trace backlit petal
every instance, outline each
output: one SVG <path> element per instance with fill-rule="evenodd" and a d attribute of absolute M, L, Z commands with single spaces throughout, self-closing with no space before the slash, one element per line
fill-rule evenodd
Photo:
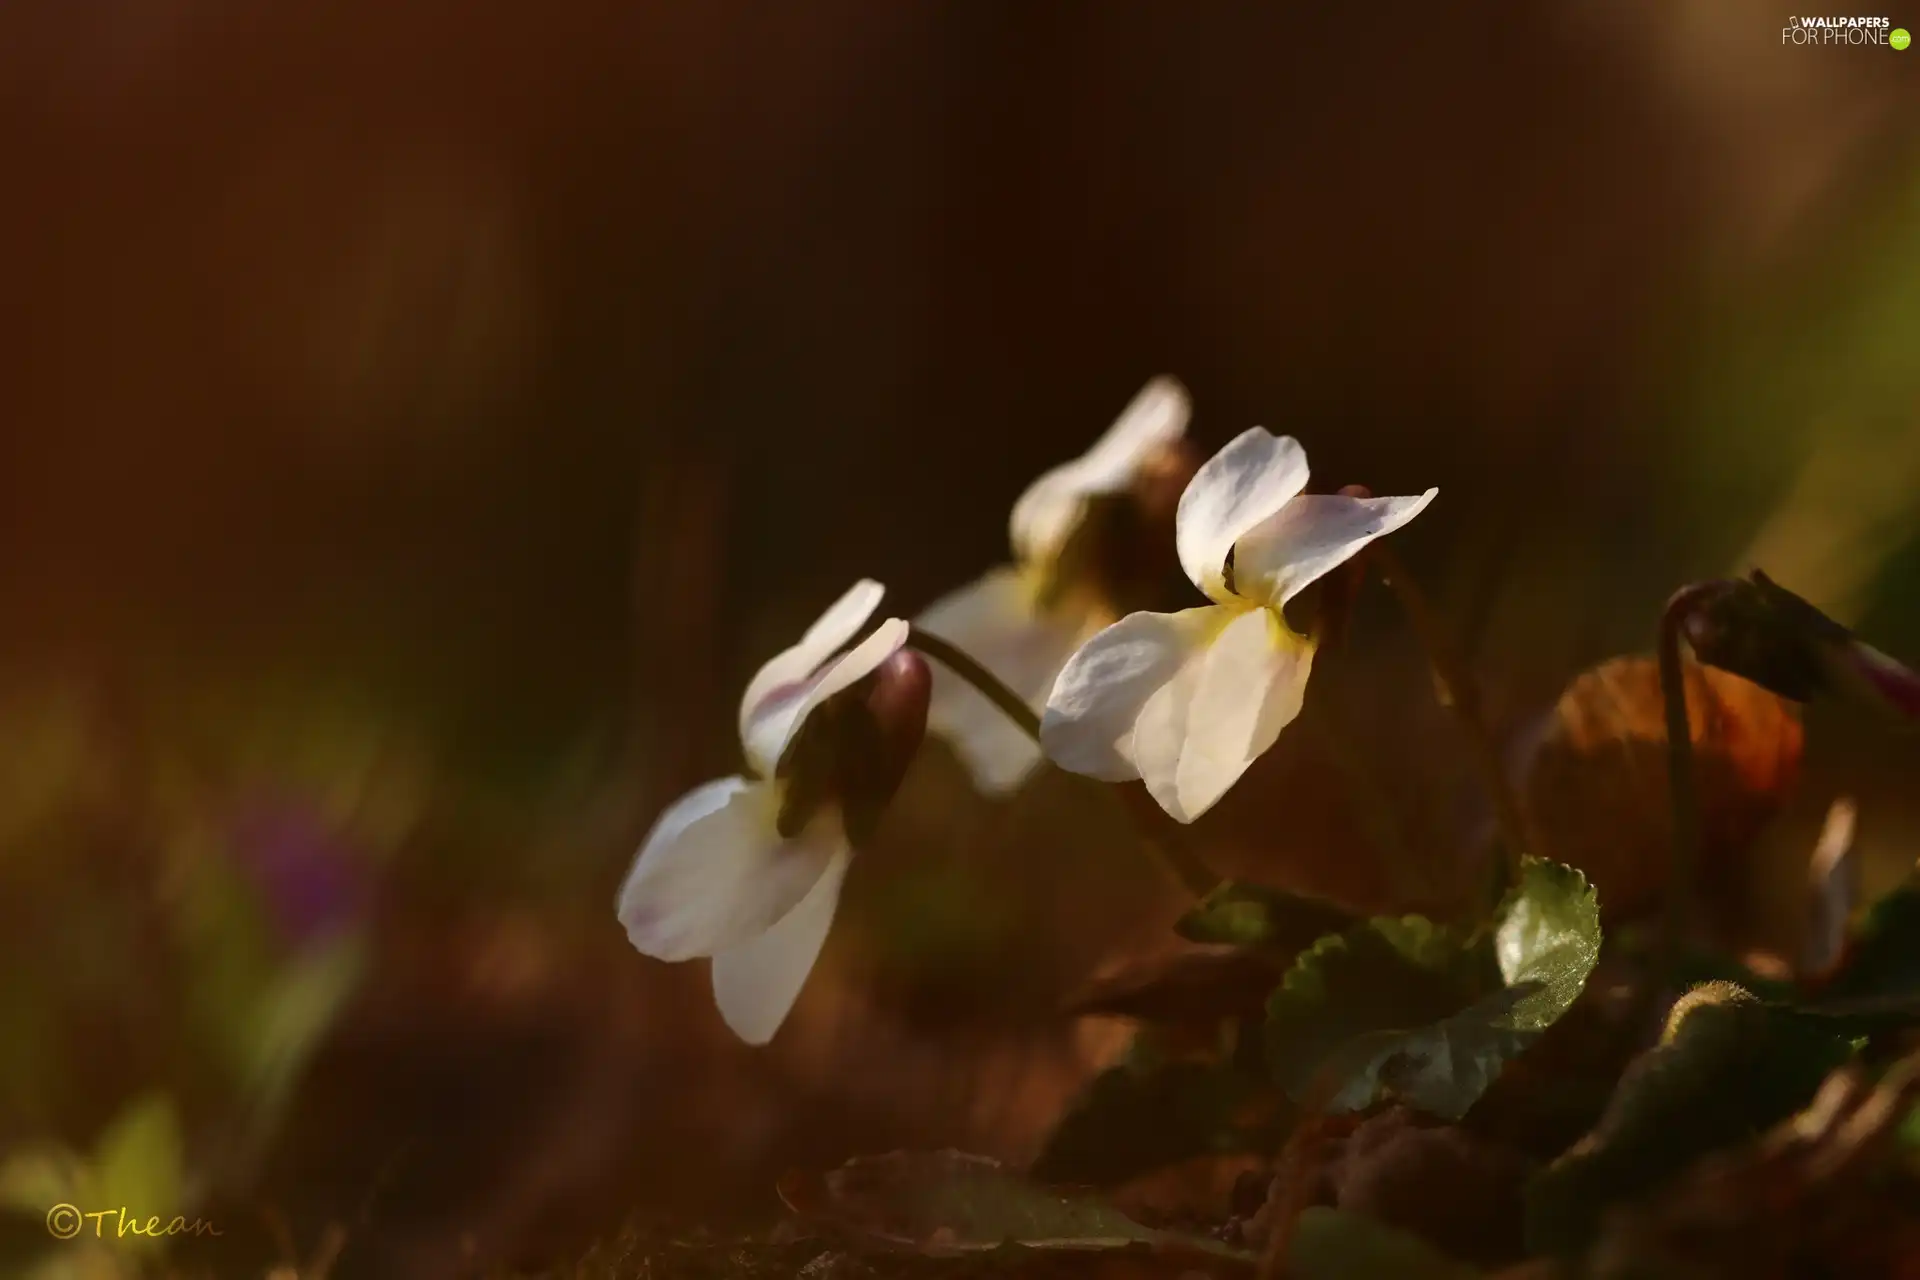
<path fill-rule="evenodd" d="M 1353 557 L 1370 542 L 1406 525 L 1434 499 L 1437 488 L 1416 497 L 1355 498 L 1336 495 L 1307 495 L 1294 498 L 1276 514 L 1245 533 L 1235 545 L 1235 590 L 1243 596 L 1277 608 L 1286 603 L 1311 583 Z"/>
<path fill-rule="evenodd" d="M 887 618 L 864 639 L 817 675 L 793 718 L 795 727 L 817 706 L 870 675 L 905 645 L 910 633 L 910 624 L 902 618 Z M 777 761 L 778 751 L 769 758 Z"/>
<path fill-rule="evenodd" d="M 1135 731 L 1134 758 L 1149 792 L 1177 821 L 1192 822 L 1213 806 L 1301 711 L 1313 654 L 1311 643 L 1290 631 L 1276 613 L 1260 607 L 1241 612 L 1143 708 Z"/>
<path fill-rule="evenodd" d="M 714 955 L 711 976 L 717 1006 L 728 1027 L 744 1042 L 755 1046 L 767 1044 L 787 1017 L 819 955 L 832 924 L 851 853 L 844 846 L 835 852 L 818 881 L 797 906 L 762 935 Z"/>
<path fill-rule="evenodd" d="M 1234 602 L 1223 575 L 1228 556 L 1241 536 L 1276 512 L 1303 490 L 1310 476 L 1305 451 L 1292 437 L 1276 437 L 1258 426 L 1240 434 L 1199 468 L 1183 493 L 1176 513 L 1176 539 L 1180 561 L 1192 582 L 1218 603 Z"/>
<path fill-rule="evenodd" d="M 1145 612 L 1131 614 L 1094 635 L 1069 659 L 1055 683 L 1042 718 L 1041 737 L 1045 754 L 1063 769 L 1106 780 L 1121 781 L 1141 776 L 1133 759 L 1135 723 L 1149 700 L 1202 648 L 1215 630 L 1229 619 L 1226 611 L 1214 605 L 1168 614 Z"/>
<path fill-rule="evenodd" d="M 703 784 L 668 807 L 647 836 L 619 894 L 617 912 L 635 948 L 646 954 L 672 962 L 710 954 L 757 936 L 793 909 L 816 883 L 844 838 L 837 813 L 827 809 L 795 840 L 782 839 L 775 826 L 779 802 L 775 786 L 734 777 Z"/>
<path fill-rule="evenodd" d="M 764 710 L 747 724 L 744 745 L 749 762 L 762 777 L 771 777 L 793 733 L 817 705 L 873 672 L 905 644 L 910 629 L 904 620 L 895 618 L 884 621 L 856 647 L 789 689 L 794 691 L 763 704 Z"/>
<path fill-rule="evenodd" d="M 971 655 L 1037 711 L 1042 709 L 1056 677 L 1084 633 L 1075 616 L 1043 616 L 1035 609 L 1035 593 L 1028 577 L 1012 567 L 995 570 L 933 603 L 917 622 L 919 626 Z M 1042 759 L 1038 746 L 985 696 L 936 662 L 928 727 L 949 741 L 983 792 L 997 795 L 1018 787 Z"/>
<path fill-rule="evenodd" d="M 806 632 L 798 643 L 767 662 L 750 681 L 740 703 L 738 715 L 740 735 L 751 759 L 755 754 L 754 740 L 784 742 L 793 722 L 793 713 L 808 691 L 808 681 L 838 649 L 854 637 L 875 611 L 884 595 L 884 586 L 870 579 L 863 579 L 841 596 Z M 771 729 L 760 722 L 771 722 Z"/>
<path fill-rule="evenodd" d="M 1053 468 L 1030 485 L 1015 504 L 1010 519 L 1010 540 L 1016 556 L 1023 564 L 1046 564 L 1057 556 L 1083 514 L 1086 499 L 1097 494 L 1115 492 L 1129 487 L 1142 465 L 1167 444 L 1183 435 L 1191 412 L 1186 391 L 1176 380 L 1162 376 L 1148 383 L 1101 438 L 1082 457 Z"/>

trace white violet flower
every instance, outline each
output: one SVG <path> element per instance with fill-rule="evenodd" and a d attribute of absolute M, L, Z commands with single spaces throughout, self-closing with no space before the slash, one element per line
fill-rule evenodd
<path fill-rule="evenodd" d="M 1299 442 L 1255 427 L 1241 434 L 1199 468 L 1182 494 L 1176 516 L 1176 542 L 1182 568 L 1213 604 L 1169 614 L 1137 611 L 1101 631 L 1073 654 L 1055 683 L 1043 714 L 1041 738 L 1048 757 L 1065 769 L 1110 781 L 1141 779 L 1163 810 L 1182 823 L 1206 813 L 1301 711 L 1314 653 L 1314 641 L 1293 631 L 1281 611 L 1300 591 L 1361 551 L 1368 543 L 1407 524 L 1437 495 L 1437 488 L 1417 497 L 1368 498 L 1303 494 L 1310 473 Z"/>
<path fill-rule="evenodd" d="M 866 625 L 885 592 L 879 583 L 864 579 L 841 597 L 796 644 L 764 665 L 749 684 L 739 708 L 739 732 L 750 774 L 706 782 L 667 807 L 650 830 L 618 895 L 617 912 L 635 948 L 667 962 L 711 956 L 714 995 L 723 1020 L 742 1039 L 754 1045 L 768 1043 L 790 1010 L 828 935 L 851 856 L 896 787 L 924 728 L 928 668 L 919 654 L 903 650 L 910 629 L 904 619 L 888 618 L 846 654 L 833 656 Z"/>
<path fill-rule="evenodd" d="M 1046 471 L 1019 497 L 1010 516 L 1010 540 L 1015 560 L 934 602 L 917 620 L 917 626 L 967 652 L 1038 712 L 1063 664 L 1079 644 L 1119 616 L 1097 584 L 1084 581 L 1084 567 L 1068 563 L 1096 498 L 1124 494 L 1157 466 L 1165 464 L 1183 436 L 1191 412 L 1187 394 L 1178 382 L 1164 377 L 1150 381 L 1084 456 Z M 948 739 L 982 790 L 996 795 L 1018 787 L 1042 759 L 1038 747 L 972 686 L 944 670 L 935 672 L 929 726 Z"/>

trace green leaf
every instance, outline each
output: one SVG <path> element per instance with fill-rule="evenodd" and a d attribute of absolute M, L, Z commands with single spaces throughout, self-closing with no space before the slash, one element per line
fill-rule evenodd
<path fill-rule="evenodd" d="M 1363 1214 L 1323 1207 L 1309 1207 L 1299 1216 L 1288 1252 L 1287 1274 L 1294 1280 L 1473 1280 L 1482 1273 L 1442 1253 L 1418 1237 Z"/>
<path fill-rule="evenodd" d="M 1417 917 L 1373 919 L 1302 952 L 1268 1005 L 1268 1054 L 1278 1079 L 1297 1101 L 1323 1094 L 1330 1112 L 1362 1110 L 1390 1095 L 1443 1118 L 1460 1119 L 1498 1075 L 1505 1063 L 1526 1048 L 1575 1001 L 1598 958 L 1600 934 L 1597 899 L 1581 872 L 1531 858 L 1496 916 L 1491 934 L 1478 936 Z"/>
<path fill-rule="evenodd" d="M 186 1191 L 184 1141 L 175 1105 L 166 1095 L 152 1094 L 137 1099 L 120 1112 L 99 1140 L 93 1163 L 93 1208 L 101 1210 L 125 1209 L 125 1222 L 142 1222 L 157 1216 L 163 1224 L 183 1208 Z M 154 1248 L 162 1242 L 158 1237 L 127 1234 L 115 1242 L 130 1248 Z"/>
<path fill-rule="evenodd" d="M 73 1202 L 84 1194 L 87 1177 L 86 1163 L 65 1147 L 57 1144 L 43 1144 L 13 1151 L 0 1164 L 0 1206 L 41 1214 L 54 1204 Z"/>
<path fill-rule="evenodd" d="M 1509 987 L 1530 983 L 1538 988 L 1520 999 L 1513 1010 L 1516 1024 L 1537 1034 L 1558 1019 L 1579 995 L 1598 960 L 1602 938 L 1597 895 L 1577 868 L 1530 858 L 1523 866 L 1520 885 L 1507 897 L 1499 914 L 1494 940 L 1500 971 Z"/>
<path fill-rule="evenodd" d="M 1875 902 L 1865 917 L 1839 971 L 1823 992 L 1823 1000 L 1844 1000 L 1879 996 L 1920 995 L 1920 876 L 1914 876 Z"/>
<path fill-rule="evenodd" d="M 948 1150 L 932 1152 L 900 1152 L 856 1159 L 827 1174 L 795 1173 L 780 1180 L 779 1194 L 793 1212 L 863 1241 L 938 1255 L 995 1250 L 1009 1244 L 1054 1251 L 1095 1252 L 1136 1247 L 1150 1250 L 1251 1260 L 1250 1255 L 1207 1238 L 1147 1228 L 1095 1196 L 1045 1187 L 985 1157 Z"/>
<path fill-rule="evenodd" d="M 1275 1150 L 1284 1134 L 1284 1124 L 1243 1124 L 1237 1118 L 1266 1095 L 1280 1102 L 1272 1084 L 1228 1063 L 1145 1058 L 1137 1054 L 1094 1077 L 1057 1123 L 1032 1166 L 1033 1177 L 1049 1182 L 1105 1186 L 1196 1156 Z"/>
<path fill-rule="evenodd" d="M 1267 947 L 1298 951 L 1325 935 L 1345 930 L 1357 922 L 1353 914 L 1321 901 L 1254 884 L 1228 880 L 1217 887 L 1183 916 L 1175 925 L 1176 932 L 1191 941 L 1249 947 Z"/>
<path fill-rule="evenodd" d="M 242 1097 L 247 1101 L 256 1125 L 270 1125 L 285 1102 L 311 1054 L 358 984 L 366 964 L 364 940 L 353 932 L 338 935 L 290 964 L 264 989 L 248 1023 L 249 1034 L 240 1047 L 239 1071 Z"/>
<path fill-rule="evenodd" d="M 1753 1137 L 1806 1105 L 1828 1073 L 1850 1057 L 1849 1041 L 1818 1022 L 1760 1002 L 1731 985 L 1725 996 L 1711 997 L 1685 1010 L 1660 1044 L 1633 1060 L 1595 1130 L 1531 1182 L 1527 1193 L 1527 1239 L 1530 1250 L 1574 1256 L 1591 1244 L 1605 1208 L 1619 1200 L 1646 1195 L 1708 1151 Z"/>

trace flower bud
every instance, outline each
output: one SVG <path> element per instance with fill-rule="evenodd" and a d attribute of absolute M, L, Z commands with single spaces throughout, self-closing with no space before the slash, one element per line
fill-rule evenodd
<path fill-rule="evenodd" d="M 864 706 L 874 730 L 874 751 L 865 761 L 867 768 L 844 791 L 848 828 L 856 846 L 861 844 L 901 785 L 925 735 L 933 677 L 927 659 L 917 650 L 903 649 L 893 654 L 870 678 Z"/>
<path fill-rule="evenodd" d="M 1847 628 L 1757 570 L 1748 579 L 1711 582 L 1689 589 L 1691 597 L 1681 628 L 1699 661 L 1734 673 L 1782 697 L 1805 703 L 1818 694 L 1847 698 L 1907 720 L 1920 719 L 1920 674 L 1857 640 Z"/>
<path fill-rule="evenodd" d="M 884 810 L 899 787 L 924 736 L 931 688 L 931 673 L 925 658 L 915 650 L 896 651 L 875 672 L 815 707 L 795 733 L 774 773 L 784 785 L 777 829 L 787 838 L 796 837 L 825 805 L 838 804 L 850 842 L 857 849 L 870 839 Z"/>
<path fill-rule="evenodd" d="M 1903 720 L 1920 720 L 1920 674 L 1889 656 L 1856 639 L 1826 655 L 1829 677 L 1836 691 L 1874 706 Z"/>
<path fill-rule="evenodd" d="M 1749 579 L 1712 582 L 1695 587 L 1680 626 L 1698 660 L 1734 673 L 1782 697 L 1804 704 L 1822 689 L 1822 647 L 1845 643 L 1850 637 L 1845 629 L 1800 597 L 1778 586 L 1758 571 Z"/>
<path fill-rule="evenodd" d="M 1679 998 L 1669 1010 L 1661 1039 L 1661 1044 L 1671 1044 L 1679 1034 L 1686 1020 L 1705 1007 L 1758 1006 L 1760 1002 L 1750 991 L 1730 981 L 1715 980 L 1698 984 Z"/>

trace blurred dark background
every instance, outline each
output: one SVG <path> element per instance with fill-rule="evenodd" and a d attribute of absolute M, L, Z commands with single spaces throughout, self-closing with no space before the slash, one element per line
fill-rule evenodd
<path fill-rule="evenodd" d="M 1519 734 L 1578 669 L 1646 644 L 1672 587 L 1756 561 L 1896 654 L 1920 655 L 1920 52 L 1780 47 L 1781 17 L 1736 0 L 1374 7 L 826 3 L 784 8 L 627 3 L 250 5 L 187 0 L 110 0 L 0 10 L 0 877 L 0 1197 L 22 1209 L 0 1244 L 36 1256 L 52 1199 L 187 1203 L 228 1230 L 180 1253 L 234 1275 L 336 1255 L 336 1274 L 429 1276 L 567 1259 L 634 1211 L 711 1222 L 768 1217 L 780 1168 L 940 1142 L 1018 1158 L 1119 1032 L 1051 1017 L 1059 993 L 1157 934 L 1179 906 L 1095 796 L 1054 774 L 1001 805 L 978 799 L 938 745 L 917 765 L 790 1025 L 766 1052 L 732 1044 L 711 1008 L 703 965 L 661 966 L 627 947 L 610 899 L 652 816 L 685 787 L 736 768 L 732 710 L 744 679 L 857 576 L 879 577 L 903 614 L 1004 558 L 1006 509 L 1034 474 L 1082 450 L 1150 375 L 1184 379 L 1206 447 L 1256 423 L 1302 438 L 1320 483 L 1442 495 L 1398 545 L 1472 649 L 1503 732 Z M 1377 590 L 1317 677 L 1307 716 L 1196 831 L 1218 862 L 1363 906 L 1457 902 L 1484 815 L 1404 624 Z M 1815 725 L 1805 811 L 1782 825 L 1785 875 L 1837 790 L 1861 797 L 1863 845 L 1881 882 L 1912 861 L 1914 749 Z M 75 1245 L 31 1265 L 113 1276 L 133 1255 Z M 1370 857 L 1386 807 L 1400 857 Z"/>

